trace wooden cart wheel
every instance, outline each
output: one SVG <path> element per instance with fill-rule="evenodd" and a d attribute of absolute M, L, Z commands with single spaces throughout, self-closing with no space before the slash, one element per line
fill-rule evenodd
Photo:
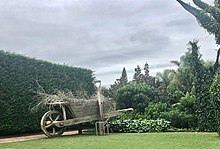
<path fill-rule="evenodd" d="M 63 121 L 63 117 L 61 113 L 57 111 L 50 111 L 46 112 L 42 117 L 41 122 L 41 128 L 45 135 L 47 135 L 49 137 L 55 137 L 60 136 L 62 135 L 64 131 L 64 127 L 58 127 L 53 124 L 54 121 Z"/>

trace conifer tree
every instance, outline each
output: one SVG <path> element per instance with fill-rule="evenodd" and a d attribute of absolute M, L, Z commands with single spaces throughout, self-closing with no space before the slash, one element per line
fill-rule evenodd
<path fill-rule="evenodd" d="M 120 84 L 122 84 L 123 85 L 128 83 L 127 73 L 125 68 L 124 66 L 120 80 Z"/>
<path fill-rule="evenodd" d="M 138 66 L 134 69 L 135 71 L 135 73 L 133 77 L 133 81 L 136 81 L 134 82 L 140 83 L 142 81 L 142 77 L 143 75 L 141 73 L 141 69 L 139 65 L 136 65 Z"/>
<path fill-rule="evenodd" d="M 144 77 L 144 82 L 147 83 L 147 84 L 155 87 L 156 83 L 155 77 L 150 76 L 149 66 L 150 65 L 146 62 L 144 66 L 144 74 L 143 79 Z"/>
<path fill-rule="evenodd" d="M 149 73 L 149 64 L 146 62 L 144 66 L 145 77 L 149 77 L 150 76 Z"/>

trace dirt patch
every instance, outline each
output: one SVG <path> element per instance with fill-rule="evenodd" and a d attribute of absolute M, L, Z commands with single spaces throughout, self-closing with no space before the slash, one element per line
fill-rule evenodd
<path fill-rule="evenodd" d="M 15 136 L 11 136 L 1 137 L 0 139 L 0 143 L 4 143 L 17 142 L 21 141 L 34 140 L 39 139 L 46 138 L 48 137 L 43 134 L 31 134 L 31 135 Z M 67 131 L 69 132 L 64 132 L 63 136 L 64 135 L 69 135 L 78 134 L 78 131 Z"/>

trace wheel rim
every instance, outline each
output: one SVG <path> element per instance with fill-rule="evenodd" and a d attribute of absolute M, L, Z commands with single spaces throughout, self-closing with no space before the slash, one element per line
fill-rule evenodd
<path fill-rule="evenodd" d="M 64 128 L 62 127 L 58 127 L 52 122 L 57 121 L 62 121 L 63 119 L 63 117 L 61 113 L 57 111 L 50 111 L 46 112 L 43 116 L 41 120 L 41 128 L 44 133 L 49 137 L 54 137 L 62 135 L 64 131 Z"/>

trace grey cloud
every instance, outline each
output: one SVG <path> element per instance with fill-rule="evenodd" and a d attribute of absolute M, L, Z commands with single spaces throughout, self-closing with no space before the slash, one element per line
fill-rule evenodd
<path fill-rule="evenodd" d="M 167 67 L 170 60 L 179 58 L 186 48 L 186 43 L 194 38 L 201 38 L 201 43 L 213 47 L 212 43 L 214 39 L 201 37 L 208 36 L 198 25 L 195 19 L 184 10 L 176 1 L 154 0 L 109 0 L 105 1 L 101 0 L 58 0 L 54 1 L 48 0 L 0 0 L 1 7 L 0 12 L 0 49 L 9 50 L 18 53 L 61 64 L 65 63 L 72 66 L 80 66 L 93 69 L 99 76 L 104 75 L 112 79 L 111 74 L 120 76 L 122 67 L 126 64 L 132 65 L 138 63 L 141 65 L 140 61 L 152 60 L 151 69 L 162 69 Z M 126 70 L 130 72 L 133 68 Z"/>
<path fill-rule="evenodd" d="M 155 69 L 162 69 L 160 68 L 164 69 L 172 67 L 174 67 L 174 65 L 170 63 L 163 63 L 165 64 L 161 63 L 163 64 L 149 65 L 150 72 L 151 71 L 153 71 Z M 122 73 L 122 69 L 120 70 L 114 70 L 106 71 L 98 73 L 98 75 L 104 75 L 102 76 L 106 75 L 119 74 L 119 78 L 121 73 Z M 124 67 L 126 68 L 126 72 L 129 74 L 134 74 L 134 70 L 136 67 L 136 66 L 133 68 L 128 68 Z M 138 65 L 142 68 L 140 69 L 143 69 L 140 65 Z M 142 65 L 144 65 L 143 63 Z M 142 72 L 143 74 L 143 71 Z"/>
<path fill-rule="evenodd" d="M 153 69 L 161 69 L 162 68 L 163 69 L 169 67 L 173 67 L 174 65 L 170 63 L 163 63 L 159 64 L 153 65 L 148 68 Z"/>
<path fill-rule="evenodd" d="M 111 71 L 101 72 L 96 75 L 108 76 L 114 74 L 118 74 L 119 77 L 119 79 L 122 72 L 122 70 L 113 70 Z M 134 73 L 134 69 L 126 69 L 126 72 L 129 73 Z"/>
<path fill-rule="evenodd" d="M 166 48 L 170 43 L 169 37 L 165 36 L 160 36 L 155 33 L 151 32 L 146 32 L 142 31 L 144 32 L 136 33 L 130 37 L 130 42 L 127 43 L 128 45 L 129 46 L 121 47 L 118 49 L 113 49 L 106 51 L 99 51 L 99 53 L 89 53 L 87 54 L 91 57 L 89 59 L 85 59 L 83 58 L 78 62 L 82 64 L 89 65 L 90 67 L 99 66 L 110 66 L 108 65 L 123 63 L 130 62 L 131 60 L 146 59 L 154 57 L 158 57 L 157 58 L 161 57 L 160 53 L 162 53 L 167 50 L 166 49 Z M 126 42 L 123 44 L 126 45 Z"/>
<path fill-rule="evenodd" d="M 175 19 L 169 21 L 169 22 L 165 24 L 165 26 L 170 27 L 176 27 L 189 26 L 193 24 L 193 23 L 188 21 L 190 20 L 186 18 L 180 18 L 182 19 L 177 19 L 173 20 Z"/>

